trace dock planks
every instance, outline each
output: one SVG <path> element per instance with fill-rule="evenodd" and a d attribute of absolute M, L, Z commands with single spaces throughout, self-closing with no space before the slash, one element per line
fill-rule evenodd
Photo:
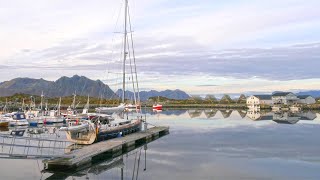
<path fill-rule="evenodd" d="M 120 151 L 124 148 L 127 148 L 141 142 L 146 143 L 155 139 L 162 135 L 169 133 L 169 127 L 159 126 L 160 127 L 155 127 L 147 129 L 147 131 L 142 131 L 127 135 L 123 137 L 108 140 L 89 145 L 77 150 L 71 152 L 68 156 L 70 158 L 57 158 L 50 160 L 45 161 L 48 167 L 61 168 L 67 167 L 68 168 L 76 167 L 91 161 L 92 158 L 99 155 L 103 153 L 108 153 L 108 152 L 112 153 Z"/>

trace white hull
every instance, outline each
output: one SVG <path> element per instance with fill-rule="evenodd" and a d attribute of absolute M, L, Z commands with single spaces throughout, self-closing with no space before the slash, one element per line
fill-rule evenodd
<path fill-rule="evenodd" d="M 55 117 L 47 116 L 43 116 L 41 117 L 37 117 L 30 119 L 28 119 L 28 122 L 32 123 L 43 124 L 58 123 L 62 123 L 64 119 L 61 117 Z"/>
<path fill-rule="evenodd" d="M 119 105 L 121 106 L 113 107 L 99 107 L 95 109 L 96 112 L 101 113 L 112 113 L 123 112 L 125 110 L 125 106 L 123 105 Z"/>
<path fill-rule="evenodd" d="M 10 126 L 28 126 L 29 124 L 30 123 L 26 120 L 10 120 L 9 123 Z"/>

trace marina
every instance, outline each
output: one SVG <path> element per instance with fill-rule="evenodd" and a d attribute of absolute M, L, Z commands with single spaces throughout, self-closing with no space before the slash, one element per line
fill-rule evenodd
<path fill-rule="evenodd" d="M 33 3 L 13 0 L 1 3 L 0 88 L 0 180 L 33 180 L 99 180 L 103 179 L 120 180 L 308 180 L 320 180 L 320 74 L 317 68 L 320 64 L 320 14 L 318 9 L 320 1 L 285 0 L 280 2 L 274 0 L 264 1 L 169 1 L 165 0 L 73 1 L 38 1 Z"/>

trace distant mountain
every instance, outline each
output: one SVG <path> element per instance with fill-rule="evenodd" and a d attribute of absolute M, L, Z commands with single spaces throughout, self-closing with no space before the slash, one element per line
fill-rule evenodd
<path fill-rule="evenodd" d="M 176 89 L 177 90 L 172 90 L 158 91 L 154 90 L 148 91 L 141 91 L 140 93 L 140 97 L 141 101 L 145 101 L 149 99 L 151 97 L 161 96 L 164 97 L 171 99 L 179 99 L 177 100 L 187 99 L 191 97 L 186 93 L 183 91 Z M 126 95 L 125 93 L 126 98 L 130 99 L 132 97 L 133 99 L 133 92 L 129 91 L 126 91 Z M 120 97 L 122 97 L 122 89 L 120 89 L 116 91 L 116 94 Z"/>
<path fill-rule="evenodd" d="M 75 91 L 77 95 L 87 96 L 88 95 L 92 97 L 100 97 L 109 98 L 116 95 L 114 93 L 108 86 L 99 80 L 94 81 L 83 76 L 74 75 L 74 76 L 69 78 L 64 76 L 55 81 L 49 81 L 42 79 L 21 78 L 17 78 L 7 81 L 0 83 L 0 96 L 9 96 L 18 93 L 30 94 L 35 95 L 41 95 L 42 90 L 47 97 L 71 96 Z"/>
<path fill-rule="evenodd" d="M 315 98 L 319 98 L 320 96 L 320 90 L 312 90 L 310 91 L 305 91 L 297 93 L 295 94 L 298 95 L 310 95 L 314 97 Z"/>

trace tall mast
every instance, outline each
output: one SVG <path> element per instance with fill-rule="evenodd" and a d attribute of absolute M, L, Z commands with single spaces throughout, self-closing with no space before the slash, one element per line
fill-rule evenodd
<path fill-rule="evenodd" d="M 123 88 L 122 97 L 122 103 L 124 103 L 125 99 L 125 65 L 127 53 L 126 51 L 127 41 L 127 18 L 128 0 L 125 0 L 125 14 L 124 31 L 124 44 L 123 65 L 123 86 L 122 90 Z"/>
<path fill-rule="evenodd" d="M 43 108 L 43 99 L 44 95 L 42 90 L 41 97 L 41 101 L 40 106 L 41 112 Z"/>

